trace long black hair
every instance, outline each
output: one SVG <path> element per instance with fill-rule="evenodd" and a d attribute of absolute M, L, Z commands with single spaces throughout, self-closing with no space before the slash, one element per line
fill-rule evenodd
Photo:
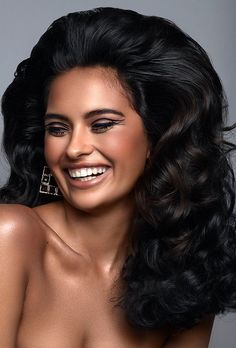
<path fill-rule="evenodd" d="M 19 64 L 13 81 L 4 94 L 1 105 L 5 124 L 4 137 L 4 148 L 10 164 L 11 172 L 8 182 L 0 191 L 1 202 L 26 204 L 31 207 L 42 203 L 38 191 L 42 168 L 45 162 L 43 153 L 44 143 L 43 116 L 47 101 L 47 94 L 51 82 L 57 75 L 74 67 L 102 66 L 114 69 L 121 83 L 128 92 L 133 106 L 142 119 L 151 144 L 151 153 L 148 165 L 135 188 L 137 211 L 135 223 L 136 232 L 133 241 L 134 251 L 126 260 L 121 275 L 126 284 L 124 292 L 117 302 L 126 311 L 129 322 L 136 327 L 155 329 L 168 325 L 180 329 L 191 327 L 208 314 L 215 314 L 236 308 L 236 221 L 234 213 L 235 194 L 234 177 L 229 155 L 235 146 L 224 139 L 224 131 L 234 129 L 226 126 L 227 105 L 221 83 L 206 53 L 196 42 L 173 23 L 160 17 L 142 15 L 132 11 L 112 8 L 99 8 L 94 10 L 69 14 L 55 21 L 48 29 L 33 49 L 30 57 Z"/>

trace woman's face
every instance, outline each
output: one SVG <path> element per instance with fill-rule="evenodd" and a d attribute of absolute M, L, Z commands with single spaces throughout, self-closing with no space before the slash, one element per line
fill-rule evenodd
<path fill-rule="evenodd" d="M 141 118 L 133 109 L 125 92 L 112 70 L 107 68 L 95 67 L 78 68 L 77 67 L 56 77 L 50 86 L 45 119 L 45 158 L 53 174 L 64 197 L 72 206 L 85 212 L 89 212 L 102 207 L 108 207 L 114 204 L 124 202 L 131 199 L 134 186 L 144 169 L 149 152 L 148 141 Z"/>

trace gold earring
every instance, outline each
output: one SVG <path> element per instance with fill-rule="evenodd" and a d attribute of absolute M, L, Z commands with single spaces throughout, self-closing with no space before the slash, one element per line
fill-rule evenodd
<path fill-rule="evenodd" d="M 41 180 L 39 192 L 45 194 L 60 196 L 62 196 L 50 170 L 49 167 L 45 166 L 44 165 Z"/>

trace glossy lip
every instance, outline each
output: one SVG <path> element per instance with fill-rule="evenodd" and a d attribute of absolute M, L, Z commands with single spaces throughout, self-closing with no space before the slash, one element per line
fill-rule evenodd
<path fill-rule="evenodd" d="M 111 171 L 111 167 L 105 166 L 103 164 L 103 167 L 107 167 L 107 169 L 105 172 L 94 179 L 87 181 L 81 181 L 78 179 L 72 179 L 69 174 L 68 171 L 65 171 L 65 173 L 67 180 L 69 180 L 71 186 L 72 186 L 79 189 L 87 189 L 91 188 L 104 181 L 110 173 Z M 76 166 L 74 169 L 78 168 L 78 166 Z M 82 168 L 86 168 L 84 167 L 79 167 Z M 70 169 L 72 169 L 71 166 Z"/>

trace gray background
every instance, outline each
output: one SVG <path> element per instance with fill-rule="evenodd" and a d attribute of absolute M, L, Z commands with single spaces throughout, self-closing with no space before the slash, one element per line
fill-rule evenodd
<path fill-rule="evenodd" d="M 134 0 L 103 1 L 95 0 L 56 0 L 52 1 L 48 0 L 33 1 L 27 0 L 0 0 L 1 9 L 0 16 L 0 57 L 1 61 L 0 68 L 0 96 L 4 91 L 13 78 L 13 74 L 18 63 L 29 55 L 30 51 L 37 41 L 53 20 L 67 13 L 101 6 L 108 6 L 132 9 L 144 14 L 161 16 L 172 20 L 201 44 L 209 54 L 213 64 L 221 78 L 227 94 L 229 103 L 229 125 L 236 121 L 236 99 L 233 94 L 236 89 L 236 27 L 235 23 L 236 7 L 236 0 L 146 0 L 142 1 Z M 215 321 L 210 344 L 210 348 L 236 348 L 236 314 L 230 314 L 223 317 L 218 317 Z M 5 182 L 8 172 L 8 166 L 2 155 L 0 165 L 0 185 Z M 2 127 L 2 120 L 0 120 L 0 136 Z"/>

